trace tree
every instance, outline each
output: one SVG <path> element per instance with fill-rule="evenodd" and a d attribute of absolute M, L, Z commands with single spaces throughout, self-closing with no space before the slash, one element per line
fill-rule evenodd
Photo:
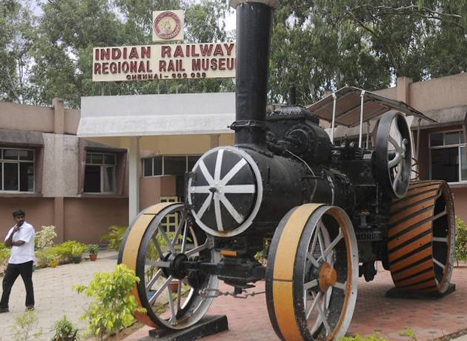
<path fill-rule="evenodd" d="M 405 0 L 396 2 L 387 0 L 370 1 L 366 0 L 309 0 L 305 1 L 291 0 L 275 13 L 275 18 L 272 55 L 271 90 L 270 96 L 273 101 L 282 100 L 288 86 L 293 82 L 297 84 L 299 102 L 303 104 L 312 102 L 320 98 L 325 91 L 337 89 L 345 85 L 353 85 L 372 90 L 389 86 L 397 77 L 404 76 L 410 77 L 416 81 L 462 72 L 467 69 L 467 60 L 464 58 L 467 46 L 466 29 L 467 7 L 465 3 L 453 0 Z"/>
<path fill-rule="evenodd" d="M 33 18 L 27 9 L 23 8 L 19 2 L 15 0 L 6 0 L 0 3 L 0 99 L 3 100 L 21 103 L 27 102 L 31 92 L 31 86 L 27 77 L 30 67 L 30 62 L 29 49 L 31 45 L 33 34 Z"/>

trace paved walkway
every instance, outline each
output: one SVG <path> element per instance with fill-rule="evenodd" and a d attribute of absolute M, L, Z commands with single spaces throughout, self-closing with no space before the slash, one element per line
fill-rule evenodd
<path fill-rule="evenodd" d="M 46 268 L 36 270 L 33 274 L 33 280 L 35 292 L 35 298 L 36 304 L 35 311 L 39 324 L 33 333 L 42 332 L 42 335 L 34 340 L 40 341 L 45 340 L 50 340 L 53 335 L 52 328 L 55 322 L 65 315 L 76 325 L 78 325 L 83 333 L 87 323 L 79 320 L 90 300 L 82 294 L 78 294 L 72 290 L 72 286 L 76 284 L 88 284 L 92 278 L 94 273 L 100 271 L 112 271 L 116 264 L 117 257 L 116 252 L 100 251 L 97 261 L 93 262 L 89 261 L 84 261 L 79 264 L 71 264 L 61 265 L 56 268 Z M 25 309 L 25 292 L 23 282 L 19 276 L 12 290 L 9 304 L 10 312 L 6 313 L 0 314 L 0 341 L 7 341 L 13 340 L 13 333 L 11 329 L 15 322 L 16 318 L 24 313 Z"/>
<path fill-rule="evenodd" d="M 399 332 L 409 327 L 414 331 L 419 341 L 432 340 L 467 328 L 467 267 L 454 269 L 453 281 L 456 285 L 457 290 L 448 296 L 438 300 L 389 299 L 384 297 L 386 291 L 392 288 L 393 284 L 389 272 L 382 270 L 378 274 L 373 282 L 367 283 L 360 278 L 358 296 L 356 308 L 349 333 L 367 336 L 376 331 L 386 338 L 391 341 L 413 341 L 409 338 L 399 336 Z M 229 297 L 220 297 L 215 300 L 210 309 L 209 314 L 226 314 L 229 322 L 229 330 L 203 339 L 203 341 L 279 341 L 269 321 L 264 294 L 243 300 Z M 145 327 L 124 339 L 127 341 L 135 341 L 148 335 L 149 327 Z M 463 336 L 457 341 L 467 341 L 467 336 Z M 257 290 L 263 290 L 264 286 L 262 284 Z M 229 290 L 226 286 L 221 290 Z"/>
<path fill-rule="evenodd" d="M 453 281 L 457 287 L 457 291 L 443 299 L 434 300 L 389 299 L 384 297 L 385 292 L 393 286 L 389 273 L 381 270 L 374 281 L 369 283 L 360 280 L 357 304 L 350 332 L 368 335 L 376 331 L 391 341 L 409 341 L 409 338 L 399 336 L 398 332 L 408 327 L 412 328 L 418 337 L 418 341 L 432 340 L 467 328 L 467 267 L 454 269 Z M 36 299 L 36 315 L 39 321 L 39 328 L 43 334 L 34 340 L 50 340 L 53 334 L 50 330 L 55 322 L 65 314 L 84 331 L 86 323 L 79 320 L 89 302 L 83 294 L 79 295 L 71 290 L 74 284 L 88 284 L 96 271 L 112 271 L 116 264 L 116 252 L 101 252 L 96 262 L 85 261 L 78 265 L 74 264 L 63 265 L 54 269 L 50 268 L 37 270 L 33 275 Z M 215 300 L 208 314 L 227 314 L 230 330 L 217 335 L 204 338 L 203 341 L 279 341 L 270 325 L 264 295 L 259 295 L 246 300 L 234 299 L 230 297 L 221 297 Z M 25 294 L 21 279 L 18 280 L 13 289 L 10 304 L 10 313 L 0 314 L 0 341 L 9 341 L 13 339 L 11 328 L 16 317 L 23 314 Z M 125 339 L 127 341 L 133 341 L 147 336 L 149 328 L 144 327 Z M 467 341 L 467 336 L 461 336 L 457 341 Z M 221 290 L 229 290 L 224 285 Z M 260 285 L 259 290 L 263 290 L 264 286 Z"/>

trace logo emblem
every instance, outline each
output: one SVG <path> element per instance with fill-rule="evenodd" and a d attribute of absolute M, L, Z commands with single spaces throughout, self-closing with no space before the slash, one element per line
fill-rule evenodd
<path fill-rule="evenodd" d="M 182 27 L 181 22 L 179 18 L 175 13 L 168 11 L 160 13 L 155 19 L 154 22 L 154 27 L 156 35 L 162 39 L 167 39 L 165 40 L 171 39 L 177 36 L 180 32 Z"/>

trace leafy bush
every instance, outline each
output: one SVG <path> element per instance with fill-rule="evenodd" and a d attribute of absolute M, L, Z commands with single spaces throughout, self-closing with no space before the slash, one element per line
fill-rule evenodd
<path fill-rule="evenodd" d="M 81 243 L 77 242 L 72 246 L 71 251 L 72 257 L 78 257 L 82 255 L 84 251 L 88 250 L 87 249 L 87 246 Z"/>
<path fill-rule="evenodd" d="M 0 267 L 5 266 L 10 256 L 10 249 L 6 247 L 3 243 L 0 242 Z M 0 269 L 0 275 L 4 271 Z"/>
<path fill-rule="evenodd" d="M 44 249 L 44 248 L 53 246 L 53 240 L 57 235 L 55 231 L 55 226 L 51 225 L 49 226 L 42 226 L 42 229 L 38 232 L 36 233 L 35 242 L 35 249 L 38 250 Z"/>
<path fill-rule="evenodd" d="M 54 326 L 52 330 L 54 333 L 54 337 L 53 335 L 52 341 L 60 341 L 65 340 L 69 341 L 76 340 L 79 338 L 77 336 L 78 330 L 66 316 L 63 316 L 63 318 L 55 322 Z"/>
<path fill-rule="evenodd" d="M 387 341 L 389 340 L 380 337 L 379 333 L 376 332 L 376 333 L 366 337 L 360 336 L 358 333 L 356 336 L 352 337 L 343 337 L 339 338 L 339 341 Z"/>
<path fill-rule="evenodd" d="M 107 249 L 112 250 L 119 251 L 123 238 L 124 235 L 127 228 L 128 227 L 124 226 L 113 225 L 108 228 L 109 232 L 108 234 L 104 235 L 101 239 L 102 242 L 104 242 L 108 243 Z"/>
<path fill-rule="evenodd" d="M 59 260 L 59 256 L 56 247 L 48 247 L 41 250 L 36 251 L 35 255 L 36 257 L 37 266 L 40 267 L 45 267 L 50 266 L 50 263 L 55 260 L 57 261 Z"/>
<path fill-rule="evenodd" d="M 67 241 L 65 242 L 60 244 L 54 247 L 60 259 L 60 263 L 70 263 L 73 256 L 73 250 L 77 250 L 79 248 L 83 248 L 83 250 L 81 253 L 86 249 L 85 245 L 77 241 Z"/>
<path fill-rule="evenodd" d="M 73 287 L 78 293 L 83 293 L 87 296 L 95 299 L 90 304 L 81 319 L 89 321 L 85 335 L 91 334 L 102 340 L 105 335 L 116 333 L 118 339 L 120 329 L 127 327 L 134 321 L 133 313 L 138 312 L 145 312 L 145 308 L 139 308 L 134 297 L 131 293 L 135 283 L 139 282 L 139 278 L 135 276 L 134 272 L 122 264 L 116 266 L 115 272 L 109 273 L 95 273 L 93 278 L 88 287 L 81 285 L 77 285 Z"/>
<path fill-rule="evenodd" d="M 455 249 L 455 259 L 458 266 L 460 261 L 466 261 L 467 259 L 467 225 L 464 221 L 457 217 L 456 218 L 456 226 Z"/>

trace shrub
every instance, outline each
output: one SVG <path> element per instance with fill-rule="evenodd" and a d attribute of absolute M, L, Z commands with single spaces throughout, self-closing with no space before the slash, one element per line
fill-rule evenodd
<path fill-rule="evenodd" d="M 464 221 L 457 217 L 456 218 L 456 226 L 455 249 L 455 259 L 458 266 L 460 261 L 466 261 L 467 259 L 467 225 Z"/>
<path fill-rule="evenodd" d="M 34 340 L 38 338 L 43 333 L 39 332 L 33 333 L 34 329 L 38 328 L 38 319 L 34 312 L 35 311 L 28 311 L 23 314 L 15 318 L 15 324 L 11 328 L 13 335 L 13 339 L 16 341 L 23 341 Z"/>
<path fill-rule="evenodd" d="M 65 242 L 60 244 L 54 247 L 60 259 L 60 263 L 70 263 L 72 259 L 73 255 L 73 250 L 77 250 L 77 248 L 83 248 L 83 250 L 81 253 L 86 249 L 85 245 L 77 241 L 67 241 Z"/>
<path fill-rule="evenodd" d="M 6 247 L 3 243 L 0 243 L 0 267 L 5 266 L 10 256 L 10 249 Z M 4 272 L 2 271 L 4 270 L 0 269 L 0 274 Z"/>
<path fill-rule="evenodd" d="M 35 242 L 35 249 L 38 250 L 44 249 L 44 248 L 53 246 L 53 240 L 57 235 L 55 231 L 55 226 L 51 225 L 49 226 L 42 226 L 42 229 L 38 232 L 36 233 Z"/>
<path fill-rule="evenodd" d="M 101 239 L 102 242 L 107 242 L 108 244 L 107 248 L 108 250 L 112 250 L 119 251 L 123 238 L 124 235 L 127 228 L 128 227 L 124 226 L 113 225 L 108 228 L 109 232 L 108 234 L 104 235 Z"/>
<path fill-rule="evenodd" d="M 57 260 L 58 262 L 59 256 L 56 250 L 56 247 L 48 247 L 38 251 L 37 250 L 35 255 L 36 257 L 37 266 L 40 267 L 45 267 L 49 266 L 52 261 Z"/>
<path fill-rule="evenodd" d="M 52 330 L 54 333 L 54 337 L 53 335 L 52 341 L 68 341 L 77 340 L 78 338 L 77 336 L 78 330 L 66 316 L 63 316 L 63 318 L 55 322 L 54 326 Z"/>
<path fill-rule="evenodd" d="M 89 244 L 87 248 L 88 252 L 91 254 L 98 254 L 99 250 L 99 245 L 97 244 Z"/>
<path fill-rule="evenodd" d="M 91 334 L 102 340 L 105 335 L 116 333 L 118 340 L 120 329 L 127 327 L 134 321 L 133 313 L 138 312 L 145 312 L 145 308 L 138 308 L 135 298 L 131 293 L 135 283 L 139 282 L 139 278 L 135 276 L 134 272 L 122 264 L 116 266 L 115 272 L 109 273 L 95 273 L 93 278 L 88 287 L 81 285 L 74 286 L 74 290 L 80 293 L 84 292 L 85 296 L 95 298 L 90 304 L 81 319 L 89 321 L 85 335 Z"/>

